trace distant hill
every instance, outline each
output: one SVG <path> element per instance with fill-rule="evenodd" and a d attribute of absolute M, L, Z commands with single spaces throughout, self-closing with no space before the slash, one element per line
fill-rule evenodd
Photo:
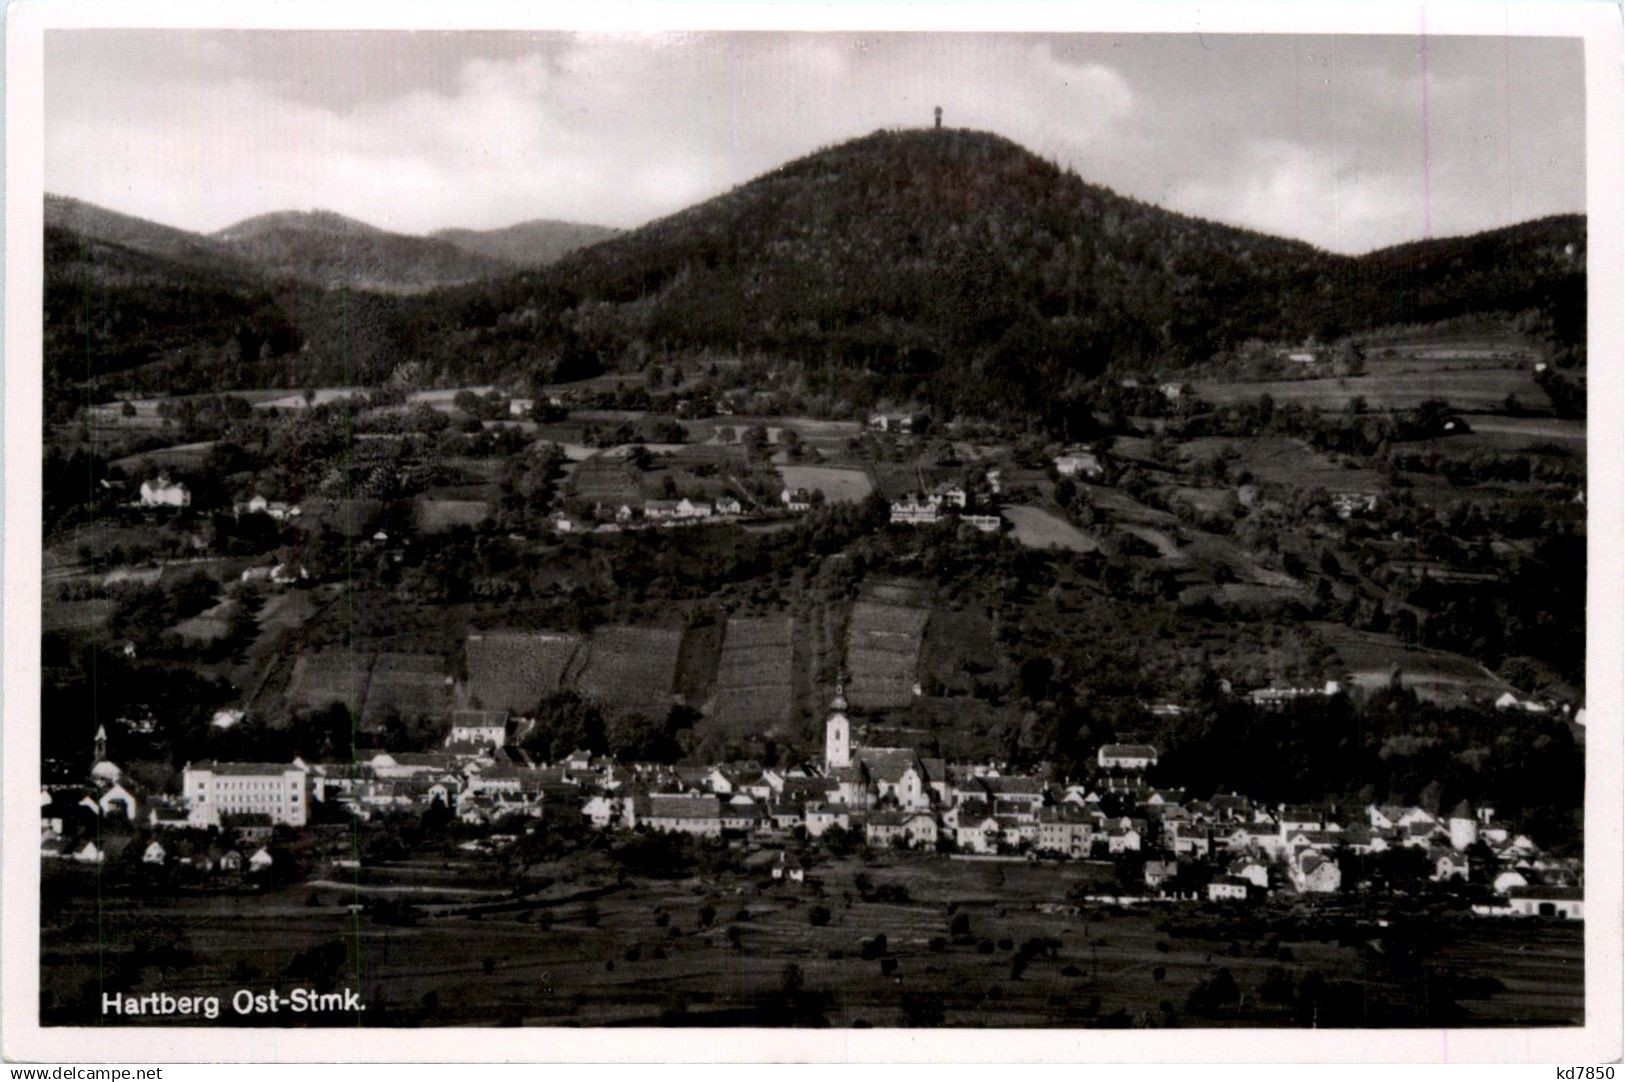
<path fill-rule="evenodd" d="M 429 234 L 432 238 L 444 240 L 468 252 L 517 267 L 534 268 L 549 265 L 571 252 L 614 236 L 618 231 L 608 227 L 568 222 L 539 219 L 491 230 L 448 229 Z"/>
<path fill-rule="evenodd" d="M 252 276 L 253 268 L 226 245 L 205 236 L 124 214 L 73 198 L 46 194 L 43 219 L 46 227 L 67 231 L 89 240 L 102 242 L 184 266 L 213 271 L 222 271 L 235 276 Z"/>
<path fill-rule="evenodd" d="M 511 263 L 470 252 L 446 240 L 393 233 L 331 212 L 319 210 L 310 212 L 284 211 L 254 217 L 215 232 L 211 237 L 270 277 L 297 279 L 327 286 L 407 293 L 511 273 L 515 268 Z"/>

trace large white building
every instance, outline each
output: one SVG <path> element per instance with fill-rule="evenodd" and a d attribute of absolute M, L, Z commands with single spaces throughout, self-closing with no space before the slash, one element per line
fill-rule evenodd
<path fill-rule="evenodd" d="M 275 823 L 298 827 L 307 823 L 309 796 L 308 776 L 303 768 L 292 764 L 256 763 L 228 763 L 204 761 L 183 770 L 183 797 L 187 805 L 189 825 L 200 827 L 219 826 L 223 815 L 265 814 Z"/>

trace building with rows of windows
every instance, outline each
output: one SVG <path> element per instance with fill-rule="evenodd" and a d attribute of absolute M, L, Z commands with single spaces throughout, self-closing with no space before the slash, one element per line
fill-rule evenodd
<path fill-rule="evenodd" d="M 187 808 L 188 824 L 199 827 L 219 826 L 223 815 L 264 814 L 273 822 L 297 827 L 306 824 L 308 815 L 309 787 L 307 773 L 301 766 L 263 763 L 229 763 L 206 761 L 188 765 L 183 772 L 183 795 Z"/>

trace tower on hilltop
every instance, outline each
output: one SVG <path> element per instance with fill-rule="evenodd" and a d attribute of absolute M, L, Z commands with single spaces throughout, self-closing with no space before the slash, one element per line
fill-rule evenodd
<path fill-rule="evenodd" d="M 936 106 L 934 110 L 935 128 L 940 130 L 942 126 L 942 113 L 943 111 L 941 106 Z"/>

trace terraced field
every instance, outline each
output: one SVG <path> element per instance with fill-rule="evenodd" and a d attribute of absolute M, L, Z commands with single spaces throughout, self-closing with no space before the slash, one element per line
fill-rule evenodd
<path fill-rule="evenodd" d="M 1262 382 L 1196 382 L 1195 391 L 1202 400 L 1220 405 L 1254 401 L 1267 393 L 1278 405 L 1293 403 L 1312 409 L 1341 412 L 1354 397 L 1363 398 L 1370 409 L 1411 409 L 1430 399 L 1441 399 L 1460 410 L 1496 412 L 1510 393 L 1527 405 L 1545 407 L 1549 401 L 1528 366 L 1502 365 L 1491 368 L 1455 363 L 1417 370 L 1371 366 L 1371 374 L 1356 377 L 1277 380 Z"/>
<path fill-rule="evenodd" d="M 444 658 L 431 654 L 383 652 L 377 655 L 371 667 L 361 718 L 363 727 L 378 726 L 393 714 L 402 717 L 439 717 L 448 713 L 452 704 L 451 688 L 447 681 Z"/>
<path fill-rule="evenodd" d="M 567 672 L 580 647 L 580 637 L 562 633 L 523 631 L 482 631 L 469 634 L 465 644 L 469 703 L 481 708 L 524 712 L 532 710 L 543 697 L 563 686 Z"/>
<path fill-rule="evenodd" d="M 641 501 L 642 497 L 635 471 L 623 460 L 607 458 L 600 454 L 577 464 L 571 474 L 570 483 L 571 494 L 584 501 L 614 507 L 624 503 Z"/>
<path fill-rule="evenodd" d="M 860 601 L 855 605 L 849 626 L 847 644 L 848 698 L 854 707 L 867 710 L 903 706 L 913 701 L 924 631 L 929 617 L 929 610 L 923 607 L 880 601 Z"/>
<path fill-rule="evenodd" d="M 359 715 L 364 703 L 375 654 L 368 652 L 340 648 L 309 652 L 297 657 L 284 697 L 288 705 L 313 710 L 322 709 L 336 702 L 344 703 L 351 712 Z"/>
<path fill-rule="evenodd" d="M 436 498 L 417 499 L 413 505 L 414 522 L 418 530 L 427 533 L 446 532 L 458 526 L 476 527 L 490 516 L 490 505 L 483 500 Z"/>
<path fill-rule="evenodd" d="M 606 627 L 593 632 L 586 646 L 586 660 L 574 682 L 581 695 L 597 700 L 612 710 L 643 713 L 663 718 L 672 705 L 683 632 L 677 629 L 622 627 Z"/>
<path fill-rule="evenodd" d="M 787 616 L 747 618 L 730 618 L 725 631 L 709 713 L 712 720 L 726 732 L 737 735 L 772 732 L 790 724 L 794 708 L 794 618 Z"/>

